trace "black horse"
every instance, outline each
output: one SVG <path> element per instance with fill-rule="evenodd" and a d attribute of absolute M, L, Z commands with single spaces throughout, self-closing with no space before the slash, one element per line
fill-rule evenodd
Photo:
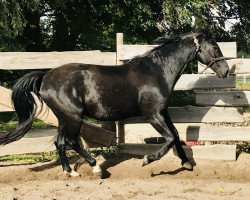
<path fill-rule="evenodd" d="M 141 56 L 135 57 L 121 66 L 102 66 L 87 64 L 71 63 L 53 69 L 48 72 L 32 72 L 19 79 L 13 88 L 12 100 L 19 119 L 19 125 L 15 131 L 0 139 L 0 144 L 6 144 L 22 138 L 30 128 L 37 111 L 37 107 L 31 92 L 37 95 L 40 101 L 44 101 L 51 109 L 58 119 L 59 124 L 57 140 L 55 144 L 61 160 L 62 166 L 64 171 L 72 176 L 78 175 L 69 165 L 65 152 L 66 145 L 68 145 L 84 158 L 90 165 L 94 167 L 93 171 L 99 172 L 100 168 L 96 164 L 96 160 L 80 147 L 79 142 L 79 134 L 81 125 L 85 116 L 99 120 L 106 121 L 112 121 L 123 120 L 131 117 L 142 116 L 167 140 L 162 148 L 154 154 L 145 156 L 143 160 L 144 165 L 148 164 L 161 158 L 165 154 L 175 145 L 183 166 L 188 169 L 193 169 L 183 149 L 179 139 L 178 133 L 171 120 L 168 111 L 168 107 L 175 84 L 185 69 L 191 61 L 196 60 L 211 67 L 219 77 L 226 78 L 229 73 L 229 68 L 217 44 L 211 35 L 202 32 L 198 32 L 175 37 L 170 39 L 162 37 L 155 41 L 162 44 Z"/>

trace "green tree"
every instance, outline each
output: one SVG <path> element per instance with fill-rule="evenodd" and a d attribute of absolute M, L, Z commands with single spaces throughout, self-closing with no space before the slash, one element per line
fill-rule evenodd
<path fill-rule="evenodd" d="M 70 0 L 62 5 L 59 1 L 55 4 L 50 4 L 51 8 L 50 12 L 53 16 L 53 19 L 49 22 L 52 24 L 48 27 L 53 27 L 53 34 L 50 42 L 49 48 L 55 50 L 64 49 L 62 50 L 83 49 L 115 49 L 115 32 L 121 32 L 125 33 L 128 42 L 149 42 L 159 34 L 157 29 L 155 27 L 155 16 L 151 8 L 155 9 L 156 1 L 142 1 L 138 0 L 130 1 L 126 1 L 104 0 L 100 1 L 96 0 L 91 1 L 81 0 L 76 1 Z M 161 8 L 158 2 L 157 6 Z M 64 40 L 64 43 L 60 42 Z"/>
<path fill-rule="evenodd" d="M 114 50 L 115 44 L 115 32 L 121 32 L 125 33 L 125 38 L 127 43 L 148 43 L 158 36 L 162 33 L 170 35 L 191 31 L 195 28 L 199 28 L 203 26 L 211 26 L 218 40 L 237 40 L 239 49 L 249 53 L 249 35 L 250 29 L 249 14 L 250 10 L 248 1 L 238 0 L 234 1 L 230 0 L 223 1 L 183 0 L 162 0 L 158 1 L 154 0 L 124 0 L 120 1 L 110 0 L 36 0 L 1 0 L 0 7 L 0 50 L 5 51 L 13 51 L 17 50 L 32 51 L 67 50 L 104 49 Z M 229 19 L 233 19 L 237 20 L 230 32 L 226 29 Z"/>
<path fill-rule="evenodd" d="M 224 41 L 234 40 L 237 41 L 238 49 L 250 54 L 250 5 L 248 1 L 238 0 L 234 1 L 230 0 L 206 1 L 196 0 L 189 0 L 185 1 L 181 0 L 176 1 L 172 0 L 164 1 L 163 6 L 163 12 L 164 14 L 160 22 L 160 23 L 167 34 L 177 34 L 181 32 L 190 31 L 196 28 L 206 27 L 210 27 L 213 31 L 217 40 Z M 234 19 L 234 25 L 229 23 Z M 231 25 L 231 30 L 228 29 L 228 25 Z"/>

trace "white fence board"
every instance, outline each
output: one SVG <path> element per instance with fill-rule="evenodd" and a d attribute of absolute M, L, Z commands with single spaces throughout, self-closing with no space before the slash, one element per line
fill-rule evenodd
<path fill-rule="evenodd" d="M 129 60 L 136 56 L 137 56 L 141 55 L 154 48 L 158 46 L 159 45 L 118 45 L 117 48 L 117 59 L 120 60 Z"/>
<path fill-rule="evenodd" d="M 218 42 L 218 44 L 220 48 L 223 55 L 223 56 L 228 57 L 237 57 L 237 43 L 235 42 Z"/>
<path fill-rule="evenodd" d="M 250 72 L 250 59 L 236 58 L 238 59 L 227 60 L 228 66 L 229 64 L 230 72 L 230 73 L 239 74 L 249 74 Z M 200 63 L 198 63 L 198 71 L 199 73 L 203 71 L 205 66 Z M 204 74 L 212 74 L 214 73 L 210 68 L 205 71 L 204 70 Z"/>
<path fill-rule="evenodd" d="M 193 146 L 191 147 L 183 146 L 184 149 L 188 158 L 197 159 L 219 160 L 235 161 L 236 159 L 236 145 L 206 145 L 204 146 Z M 119 152 L 121 153 L 134 155 L 141 156 L 150 154 L 155 152 L 161 148 L 163 146 L 160 144 L 120 144 L 119 147 Z M 165 156 L 177 156 L 177 154 L 176 150 L 171 149 Z"/>
<path fill-rule="evenodd" d="M 202 91 L 196 91 L 196 103 L 197 105 L 206 106 L 213 106 L 211 105 L 220 106 L 246 106 L 250 105 L 250 91 L 218 91 L 214 92 Z"/>
<path fill-rule="evenodd" d="M 178 123 L 184 123 L 182 122 L 191 123 L 197 123 L 204 122 L 202 123 L 223 122 L 244 122 L 243 110 L 242 108 L 238 108 L 216 107 L 200 107 L 186 106 L 184 107 L 175 107 L 169 108 L 169 113 L 173 122 Z"/>
<path fill-rule="evenodd" d="M 186 106 L 182 107 L 170 107 L 168 108 L 172 121 L 176 123 L 212 123 L 219 122 L 217 123 L 228 122 L 244 122 L 243 108 L 237 107 L 199 107 L 189 106 Z M 145 120 L 141 117 L 136 117 L 134 118 L 130 118 L 126 120 L 123 120 L 124 124 L 137 123 L 145 123 Z"/>
<path fill-rule="evenodd" d="M 58 121 L 57 119 L 51 110 L 45 105 L 43 110 L 42 111 L 37 117 L 37 118 L 42 120 L 46 123 L 50 124 L 54 126 L 56 126 L 58 125 Z M 11 100 L 11 95 L 12 91 L 1 86 L 0 87 L 0 92 L 1 96 L 0 101 L 0 105 L 3 105 L 3 107 L 10 109 L 11 112 L 13 109 L 12 103 Z M 41 110 L 39 109 L 41 105 L 39 101 L 38 101 L 36 96 L 34 96 L 36 100 L 36 102 L 38 106 L 38 110 Z M 0 112 L 2 111 L 1 109 Z"/>
<path fill-rule="evenodd" d="M 114 52 L 87 51 L 86 51 L 67 51 L 63 52 L 0 52 L 0 69 L 11 70 L 37 69 L 48 69 L 57 67 L 64 64 L 71 63 L 84 63 L 88 64 L 109 65 L 116 65 L 116 53 Z"/>
<path fill-rule="evenodd" d="M 0 112 L 10 112 L 15 111 L 13 109 L 5 106 L 1 104 L 0 105 Z"/>
<path fill-rule="evenodd" d="M 250 127 L 219 127 L 204 125 L 200 126 L 189 126 L 187 129 L 187 140 L 216 141 L 250 141 Z"/>
<path fill-rule="evenodd" d="M 224 79 L 223 78 L 219 78 L 215 75 L 201 74 L 183 74 L 178 81 L 175 86 L 174 90 L 188 90 L 203 89 L 207 89 L 226 88 L 235 88 L 236 84 L 236 76 L 230 76 Z"/>
<path fill-rule="evenodd" d="M 158 46 L 159 45 L 118 45 L 117 48 L 117 59 L 120 60 L 129 60 L 136 56 L 141 55 L 150 50 Z M 237 53 L 236 42 L 218 42 L 218 44 L 224 56 L 229 57 L 236 57 Z"/>
<path fill-rule="evenodd" d="M 145 138 L 156 137 L 161 137 L 161 135 L 148 123 L 135 123 L 131 124 L 125 124 L 125 139 L 126 143 L 143 143 Z M 181 139 L 185 141 L 186 141 L 187 135 L 187 128 L 191 126 L 199 126 L 202 124 L 198 123 L 176 123 L 174 124 L 178 132 Z"/>

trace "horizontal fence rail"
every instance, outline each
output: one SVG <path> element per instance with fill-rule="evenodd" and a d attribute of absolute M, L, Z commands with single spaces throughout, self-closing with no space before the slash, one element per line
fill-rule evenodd
<path fill-rule="evenodd" d="M 187 129 L 187 140 L 191 140 L 208 141 L 250 141 L 250 127 L 220 127 L 214 126 L 203 125 L 199 126 L 189 126 Z"/>
<path fill-rule="evenodd" d="M 231 107 L 202 107 L 187 106 L 183 107 L 169 107 L 169 113 L 171 118 L 173 122 L 178 123 L 201 123 L 199 122 L 206 123 L 220 123 L 227 122 L 231 123 L 236 122 L 244 122 L 243 109 L 244 108 L 239 107 L 235 108 Z M 144 123 L 146 122 L 144 118 L 140 117 L 135 117 L 137 118 L 130 118 L 126 120 L 123 121 L 124 124 L 135 123 Z"/>
<path fill-rule="evenodd" d="M 117 47 L 117 59 L 123 61 L 129 60 L 136 56 L 141 55 L 154 48 L 158 46 L 159 45 L 134 45 L 118 44 Z M 219 42 L 218 44 L 225 57 L 236 57 L 237 55 L 237 51 L 236 42 Z"/>
<path fill-rule="evenodd" d="M 116 65 L 116 52 L 88 51 L 68 51 L 64 52 L 0 52 L 0 69 L 11 70 L 37 69 L 49 69 L 57 67 L 64 64 L 71 63 L 81 63 L 101 65 Z"/>
<path fill-rule="evenodd" d="M 183 146 L 184 150 L 185 151 L 188 158 L 193 159 L 201 159 L 216 160 L 220 160 L 235 161 L 236 159 L 236 145 L 209 145 L 205 146 L 193 146 L 191 147 Z M 119 147 L 121 153 L 123 153 L 135 155 L 139 156 L 148 155 L 155 152 L 160 149 L 163 145 L 164 144 L 120 144 Z M 174 148 L 170 150 L 166 156 L 177 156 L 177 152 L 176 152 L 175 148 Z"/>
<path fill-rule="evenodd" d="M 213 105 L 218 106 L 249 106 L 250 104 L 250 91 L 217 91 L 213 92 L 209 91 L 197 91 L 195 92 L 196 100 L 196 104 L 198 105 L 205 106 L 209 106 Z"/>
<path fill-rule="evenodd" d="M 250 72 L 250 59 L 240 58 L 236 58 L 238 59 L 227 60 L 228 66 L 229 64 L 230 72 L 230 73 L 239 74 L 249 74 Z M 198 71 L 199 73 L 203 71 L 205 66 L 200 63 L 198 63 Z M 204 71 L 204 74 L 208 74 L 215 73 L 210 69 L 208 69 Z"/>

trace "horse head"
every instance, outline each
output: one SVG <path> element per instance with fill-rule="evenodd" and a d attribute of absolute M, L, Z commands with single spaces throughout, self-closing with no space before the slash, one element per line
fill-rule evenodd
<path fill-rule="evenodd" d="M 197 48 L 196 49 L 196 59 L 203 64 L 207 65 L 207 67 L 209 67 L 221 78 L 225 78 L 228 76 L 229 72 L 229 67 L 226 61 L 229 58 L 224 57 L 217 43 L 210 32 L 202 32 L 200 33 L 195 33 L 193 37 L 194 37 L 194 42 Z"/>

